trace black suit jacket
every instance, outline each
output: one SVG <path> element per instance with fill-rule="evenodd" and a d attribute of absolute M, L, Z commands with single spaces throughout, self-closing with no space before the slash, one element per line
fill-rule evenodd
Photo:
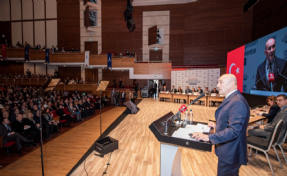
<path fill-rule="evenodd" d="M 275 55 L 274 60 L 274 67 L 272 68 L 274 75 L 275 81 L 273 85 L 273 91 L 280 92 L 281 92 L 281 88 L 283 85 L 283 89 L 285 93 L 287 90 L 287 80 L 286 80 L 280 75 L 278 73 L 277 67 L 279 68 L 279 72 L 283 75 L 287 76 L 287 64 L 286 60 L 278 58 Z M 270 91 L 271 91 L 271 87 L 266 77 L 266 60 L 265 58 L 264 62 L 259 65 L 257 69 L 256 79 L 255 84 L 258 80 L 258 82 L 256 85 L 257 90 Z M 261 80 L 259 79 L 262 78 Z"/>
<path fill-rule="evenodd" d="M 261 115 L 267 117 L 268 119 L 268 123 L 270 123 L 275 117 L 280 110 L 280 108 L 278 105 L 274 105 L 270 107 L 268 114 L 264 113 Z"/>
<path fill-rule="evenodd" d="M 8 130 L 4 124 L 2 123 L 0 123 L 0 136 L 4 137 L 3 138 L 3 142 L 4 144 L 7 143 L 8 131 Z M 9 128 L 10 126 L 11 132 L 14 132 L 13 128 L 9 125 L 8 124 Z"/>
<path fill-rule="evenodd" d="M 17 133 L 22 134 L 24 133 L 24 123 L 23 122 L 21 123 L 17 120 L 16 120 L 12 122 L 12 126 L 15 132 L 19 132 Z"/>
<path fill-rule="evenodd" d="M 8 117 L 10 118 L 8 118 L 10 122 L 14 122 L 16 119 L 16 115 L 17 114 L 13 113 Z"/>

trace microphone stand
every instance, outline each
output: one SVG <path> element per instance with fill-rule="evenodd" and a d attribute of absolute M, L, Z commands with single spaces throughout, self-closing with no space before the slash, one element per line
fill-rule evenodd
<path fill-rule="evenodd" d="M 256 84 L 264 78 L 264 76 L 265 76 L 267 75 L 263 75 L 257 82 L 256 80 L 256 83 L 252 86 L 250 90 L 256 90 L 252 88 L 256 87 L 257 89 Z M 250 91 L 249 90 L 249 92 L 250 92 Z"/>
<path fill-rule="evenodd" d="M 165 130 L 164 135 L 168 135 L 167 130 L 167 122 L 170 120 L 174 121 L 178 115 L 182 112 L 180 111 L 184 111 L 188 108 L 187 107 L 195 103 L 196 101 L 205 96 L 205 94 L 202 94 L 199 96 L 189 104 L 181 109 L 175 114 L 168 118 L 165 122 Z"/>
<path fill-rule="evenodd" d="M 285 79 L 287 80 L 287 77 L 286 77 L 279 72 L 279 67 L 277 67 L 277 70 L 280 76 L 281 76 Z"/>
<path fill-rule="evenodd" d="M 43 140 L 42 129 L 42 125 L 41 110 L 40 104 L 39 100 L 40 102 L 39 96 L 40 98 L 40 91 L 44 91 L 42 89 L 45 84 L 46 84 L 49 79 L 49 77 L 45 82 L 39 89 L 37 92 L 36 91 L 34 96 L 36 96 L 38 105 L 39 112 L 40 124 L 40 129 L 39 127 L 40 133 L 40 138 L 41 142 L 40 140 L 41 152 L 41 156 L 40 154 L 41 160 L 42 172 L 42 176 L 44 176 L 44 165 L 43 156 L 44 158 L 43 151 Z"/>

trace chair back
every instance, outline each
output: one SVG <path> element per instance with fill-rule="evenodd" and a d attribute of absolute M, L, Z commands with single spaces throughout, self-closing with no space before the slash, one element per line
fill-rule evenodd
<path fill-rule="evenodd" d="M 63 109 L 63 110 L 67 115 L 68 111 L 68 107 L 64 108 Z"/>
<path fill-rule="evenodd" d="M 279 145 L 281 145 L 285 143 L 287 136 L 287 122 L 285 122 L 284 127 L 283 127 L 279 137 L 278 144 Z"/>
<path fill-rule="evenodd" d="M 271 134 L 271 138 L 270 136 L 268 150 L 269 150 L 271 146 L 275 144 L 275 146 L 278 142 L 280 134 L 284 124 L 283 120 L 280 120 L 276 125 L 272 133 Z"/>

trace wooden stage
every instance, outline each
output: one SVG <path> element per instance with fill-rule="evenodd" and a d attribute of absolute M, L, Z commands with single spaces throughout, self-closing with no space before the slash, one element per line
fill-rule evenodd
<path fill-rule="evenodd" d="M 160 144 L 152 133 L 148 127 L 152 122 L 170 111 L 177 112 L 180 104 L 166 102 L 162 102 L 157 99 L 149 98 L 145 98 L 138 106 L 141 110 L 136 114 L 130 114 L 108 135 L 119 140 L 119 149 L 113 152 L 106 175 L 111 176 L 159 176 L 160 170 Z M 45 175 L 54 176 L 62 176 L 66 175 L 90 147 L 99 136 L 99 116 L 76 127 L 52 141 L 44 145 L 45 171 Z M 217 169 L 217 158 L 214 152 L 204 152 L 183 148 L 182 151 L 182 170 L 184 176 L 212 176 L 216 175 Z M 41 175 L 40 154 L 39 149 L 21 158 L 21 159 L 0 171 L 0 176 L 22 175 L 24 176 Z M 264 154 L 259 152 L 256 156 L 254 151 L 249 159 L 248 166 L 242 166 L 240 170 L 240 175 L 245 176 L 267 176 L 272 175 L 267 161 Z M 86 158 L 85 167 L 89 176 L 101 176 L 105 170 L 110 154 L 102 158 L 94 155 L 97 152 L 93 152 Z M 194 120 L 197 121 L 208 122 L 215 112 L 217 107 L 208 107 L 197 105 L 192 105 Z M 284 160 L 283 155 L 279 153 L 284 169 L 281 169 L 273 149 L 268 153 L 276 176 L 280 176 L 287 175 L 287 165 Z M 102 115 L 104 129 L 126 109 L 119 107 L 106 112 Z M 86 176 L 83 163 L 71 174 L 74 176 Z M 283 147 L 287 152 L 287 143 Z"/>

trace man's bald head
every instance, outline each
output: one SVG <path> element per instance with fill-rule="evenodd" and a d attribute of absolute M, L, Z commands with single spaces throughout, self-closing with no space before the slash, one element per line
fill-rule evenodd
<path fill-rule="evenodd" d="M 276 43 L 275 39 L 273 38 L 271 38 L 267 40 L 265 47 L 264 54 L 266 55 L 266 59 L 269 61 L 272 61 L 275 55 Z"/>
<path fill-rule="evenodd" d="M 225 74 L 221 76 L 218 80 L 217 88 L 218 88 L 220 94 L 222 94 L 226 96 L 226 95 L 232 91 L 237 89 L 237 80 L 235 76 L 236 75 L 230 74 Z"/>

